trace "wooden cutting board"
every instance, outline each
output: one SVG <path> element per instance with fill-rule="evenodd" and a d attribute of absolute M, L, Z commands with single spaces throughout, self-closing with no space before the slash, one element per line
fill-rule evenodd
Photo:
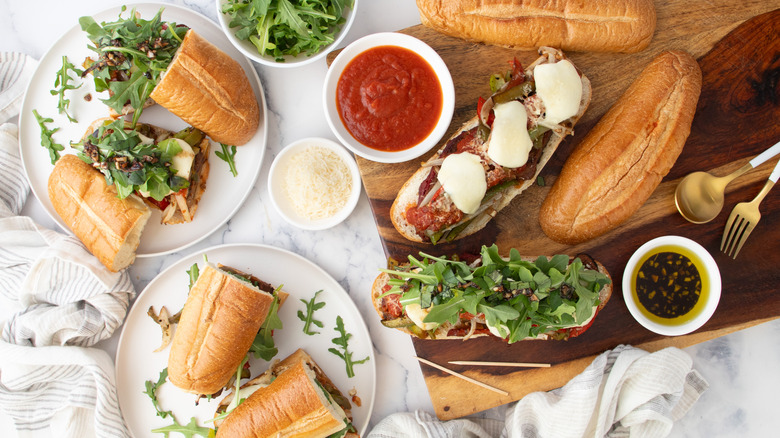
<path fill-rule="evenodd" d="M 402 164 L 383 164 L 356 158 L 386 255 L 399 261 L 420 251 L 445 255 L 478 252 L 482 245 L 496 243 L 505 254 L 513 247 L 528 255 L 587 252 L 606 266 L 615 284 L 612 298 L 586 334 L 568 341 L 527 341 L 509 345 L 495 338 L 477 338 L 466 342 L 413 339 L 417 355 L 509 392 L 508 397 L 477 387 L 423 364 L 422 370 L 436 414 L 441 420 L 461 417 L 519 399 L 529 393 L 558 388 L 584 369 L 597 354 L 625 343 L 653 351 L 669 346 L 684 347 L 780 317 L 780 194 L 771 192 L 761 205 L 763 218 L 735 261 L 718 252 L 723 227 L 734 204 L 753 198 L 770 174 L 776 158 L 729 184 L 724 210 L 709 224 L 696 225 L 686 222 L 675 210 L 673 194 L 678 181 L 693 170 L 708 170 L 719 176 L 734 170 L 780 139 L 780 1 L 719 0 L 715 1 L 656 0 L 657 29 L 650 47 L 638 54 L 567 53 L 570 58 L 593 82 L 592 105 L 575 128 L 575 136 L 563 142 L 542 173 L 546 186 L 534 186 L 513 201 L 483 231 L 451 244 L 433 246 L 408 242 L 395 231 L 389 219 L 389 208 L 399 188 L 427 156 Z M 616 100 L 651 59 L 665 49 L 684 49 L 698 59 L 703 73 L 703 87 L 691 133 L 678 161 L 645 205 L 624 224 L 604 236 L 576 246 L 560 245 L 545 236 L 538 223 L 538 209 L 570 152 Z M 701 243 L 715 258 L 722 274 L 723 292 L 719 307 L 709 322 L 695 333 L 679 337 L 665 337 L 649 332 L 633 320 L 624 303 L 620 284 L 625 264 L 634 250 L 651 238 L 670 234 L 682 235 Z M 456 86 L 456 109 L 447 137 L 474 114 L 478 97 L 489 95 L 487 79 L 491 73 L 506 71 L 509 59 L 516 57 L 526 65 L 536 54 L 471 43 L 442 35 L 420 25 L 400 31 L 418 37 L 434 48 L 448 65 Z M 449 360 L 552 362 L 551 368 L 517 370 L 498 367 L 471 367 L 447 365 Z"/>

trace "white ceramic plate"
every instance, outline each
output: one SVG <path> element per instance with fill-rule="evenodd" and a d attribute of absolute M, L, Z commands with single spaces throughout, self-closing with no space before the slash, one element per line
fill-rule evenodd
<path fill-rule="evenodd" d="M 279 352 L 276 358 L 282 359 L 299 348 L 306 350 L 346 397 L 350 389 L 355 388 L 362 401 L 362 407 L 353 406 L 353 423 L 361 435 L 365 434 L 374 402 L 376 383 L 376 365 L 369 333 L 359 311 L 343 288 L 322 269 L 300 256 L 285 250 L 263 245 L 239 244 L 216 246 L 182 259 L 158 275 L 138 297 L 127 317 L 119 341 L 116 358 L 117 391 L 122 414 L 135 438 L 159 436 L 151 433 L 152 429 L 171 425 L 172 421 L 157 416 L 150 398 L 143 393 L 145 381 L 152 380 L 156 382 L 160 372 L 167 366 L 169 347 L 160 352 L 153 352 L 160 344 L 161 330 L 146 312 L 151 305 L 158 311 L 163 304 L 173 313 L 180 310 L 186 300 L 189 279 L 187 271 L 194 262 L 202 266 L 205 254 L 212 263 L 220 263 L 250 273 L 275 286 L 281 285 L 290 295 L 278 313 L 285 327 L 274 332 L 274 340 Z M 180 424 L 187 424 L 193 416 L 198 418 L 200 425 L 214 414 L 220 398 L 209 401 L 204 399 L 195 407 L 195 395 L 183 392 L 167 381 L 157 393 L 163 410 L 172 410 Z M 343 360 L 327 350 L 335 346 L 330 340 L 338 336 L 335 328 L 337 315 L 342 315 L 346 331 L 352 334 L 348 346 L 355 359 L 369 358 L 368 362 L 354 366 L 355 377 L 348 378 Z M 321 334 L 310 336 L 303 333 L 303 322 L 296 317 L 299 309 L 305 313 L 305 306 L 300 300 L 310 300 L 319 289 L 323 289 L 316 301 L 327 302 L 326 306 L 316 311 L 314 317 L 323 323 L 323 329 L 311 326 Z M 269 364 L 261 359 L 252 359 L 250 363 L 253 378 L 267 368 Z"/>
<path fill-rule="evenodd" d="M 164 6 L 163 20 L 186 24 L 239 62 L 250 80 L 263 114 L 257 134 L 246 144 L 238 147 L 236 155 L 237 178 L 230 173 L 228 165 L 213 153 L 221 148 L 213 141 L 209 160 L 211 168 L 205 192 L 192 223 L 174 225 L 161 225 L 159 212 L 155 209 L 145 229 L 137 253 L 139 257 L 160 255 L 183 249 L 203 239 L 225 223 L 240 207 L 252 189 L 259 173 L 265 152 L 267 139 L 267 112 L 263 89 L 253 65 L 230 43 L 218 26 L 206 17 L 194 11 L 170 4 L 145 3 L 133 6 L 147 19 L 151 19 Z M 66 91 L 65 96 L 70 99 L 69 113 L 77 119 L 79 123 L 70 123 L 65 115 L 57 114 L 57 97 L 50 94 L 54 86 L 56 72 L 61 68 L 63 55 L 78 68 L 86 57 L 95 54 L 86 47 L 90 42 L 77 23 L 74 27 L 63 35 L 42 58 L 28 86 L 20 115 L 19 139 L 23 166 L 33 192 L 48 213 L 63 229 L 67 229 L 49 200 L 47 189 L 48 178 L 53 168 L 46 149 L 41 146 L 41 131 L 32 112 L 36 108 L 41 116 L 53 118 L 53 122 L 46 125 L 49 129 L 60 128 L 53 136 L 56 142 L 66 147 L 64 153 L 76 153 L 68 144 L 80 140 L 92 120 L 108 116 L 108 107 L 99 101 L 91 76 L 82 81 L 83 85 L 77 90 Z M 179 130 L 187 126 L 185 122 L 157 105 L 143 110 L 141 121 L 172 130 Z M 116 7 L 91 16 L 98 22 L 116 20 L 121 8 Z M 122 16 L 129 17 L 132 4 Z M 84 98 L 88 94 L 92 97 L 88 103 Z"/>
<path fill-rule="evenodd" d="M 224 32 L 235 47 L 242 52 L 245 56 L 254 61 L 266 66 L 284 68 L 298 67 L 310 64 L 325 57 L 329 53 L 337 47 L 345 38 L 356 17 L 359 0 L 354 0 L 353 7 L 346 9 L 344 16 L 345 20 L 334 41 L 317 53 L 310 56 L 303 54 L 296 56 L 288 55 L 284 56 L 284 62 L 278 62 L 272 57 L 260 54 L 257 49 L 251 42 L 237 38 L 235 35 L 236 28 L 230 28 L 229 25 L 231 18 L 222 13 L 222 6 L 227 2 L 224 0 L 220 0 L 216 2 L 216 10 L 220 24 Z"/>
<path fill-rule="evenodd" d="M 309 230 L 324 230 L 337 225 L 342 222 L 351 214 L 358 202 L 362 185 L 357 164 L 352 155 L 340 144 L 328 139 L 327 138 L 304 138 L 287 146 L 276 156 L 269 171 L 268 184 L 269 193 L 273 204 L 281 216 L 289 223 L 299 228 Z M 352 190 L 345 205 L 333 216 L 326 218 L 313 220 L 298 214 L 285 189 L 285 175 L 292 159 L 296 153 L 309 147 L 325 147 L 336 153 L 343 161 L 348 169 L 352 183 Z"/>

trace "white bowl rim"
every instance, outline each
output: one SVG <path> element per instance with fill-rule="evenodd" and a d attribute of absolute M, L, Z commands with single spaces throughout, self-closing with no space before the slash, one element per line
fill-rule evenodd
<path fill-rule="evenodd" d="M 313 231 L 324 230 L 338 225 L 349 217 L 357 205 L 362 189 L 362 184 L 357 164 L 354 158 L 343 145 L 330 139 L 322 137 L 308 137 L 294 141 L 283 148 L 274 159 L 271 165 L 268 176 L 268 190 L 272 204 L 283 219 L 290 224 L 301 229 Z M 281 177 L 280 173 L 280 166 L 290 158 L 292 153 L 311 145 L 324 147 L 335 152 L 346 164 L 352 178 L 352 191 L 346 203 L 342 209 L 331 217 L 314 221 L 298 216 L 292 209 L 288 210 L 282 200 L 285 195 L 281 192 L 282 187 L 276 180 Z"/>
<path fill-rule="evenodd" d="M 347 35 L 355 19 L 358 6 L 359 0 L 354 0 L 353 5 L 347 13 L 346 21 L 342 26 L 335 40 L 317 53 L 310 56 L 300 55 L 297 57 L 287 55 L 284 62 L 278 62 L 269 57 L 261 55 L 250 42 L 238 39 L 230 27 L 228 19 L 221 11 L 221 7 L 228 0 L 220 0 L 215 2 L 217 15 L 220 26 L 231 43 L 248 58 L 253 61 L 266 66 L 285 68 L 291 68 L 298 67 L 310 64 L 323 58 L 329 53 L 337 48 Z"/>
<path fill-rule="evenodd" d="M 323 89 L 323 103 L 327 122 L 334 134 L 344 146 L 357 155 L 369 160 L 382 163 L 398 163 L 408 161 L 423 155 L 437 145 L 449 128 L 455 108 L 455 91 L 451 74 L 446 64 L 437 52 L 425 42 L 413 36 L 397 32 L 380 32 L 367 35 L 351 43 L 339 53 L 328 68 Z M 430 134 L 419 144 L 403 151 L 391 152 L 380 151 L 361 144 L 355 140 L 342 124 L 335 102 L 336 85 L 341 74 L 346 66 L 354 57 L 370 48 L 379 46 L 399 46 L 416 52 L 432 67 L 439 80 L 442 90 L 442 107 L 440 119 Z"/>
<path fill-rule="evenodd" d="M 632 255 L 627 263 L 623 274 L 622 283 L 623 297 L 628 310 L 637 322 L 647 329 L 656 333 L 667 336 L 677 336 L 690 333 L 702 327 L 713 315 L 719 303 L 721 294 L 721 278 L 718 266 L 711 254 L 697 242 L 682 236 L 668 235 L 654 238 L 640 246 Z M 707 302 L 699 315 L 685 323 L 677 325 L 663 325 L 650 320 L 643 315 L 633 299 L 631 290 L 632 274 L 641 257 L 649 251 L 662 245 L 675 245 L 689 249 L 699 257 L 708 273 L 710 282 L 710 291 Z"/>

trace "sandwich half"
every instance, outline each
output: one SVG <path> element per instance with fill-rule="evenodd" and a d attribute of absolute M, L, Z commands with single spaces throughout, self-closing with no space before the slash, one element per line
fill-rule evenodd
<path fill-rule="evenodd" d="M 217 437 L 245 438 L 276 437 L 346 437 L 355 438 L 359 436 L 352 423 L 351 404 L 309 355 L 302 348 L 298 350 L 280 362 L 274 364 L 263 374 L 243 385 L 237 398 L 234 393 L 226 396 L 221 403 L 218 413 L 228 412 L 227 416 L 217 429 Z M 236 406 L 235 399 L 242 401 Z"/>
<path fill-rule="evenodd" d="M 208 262 L 191 288 L 172 342 L 168 363 L 168 379 L 176 386 L 188 392 L 207 395 L 216 393 L 226 386 L 247 354 L 263 323 L 280 299 L 272 286 L 259 280 L 251 281 L 252 277 L 226 267 L 220 267 Z"/>

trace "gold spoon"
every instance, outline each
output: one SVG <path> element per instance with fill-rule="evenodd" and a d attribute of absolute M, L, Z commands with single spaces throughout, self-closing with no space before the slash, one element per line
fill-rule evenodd
<path fill-rule="evenodd" d="M 723 207 L 725 188 L 731 181 L 780 153 L 780 141 L 740 168 L 728 175 L 721 177 L 716 177 L 708 173 L 699 171 L 691 173 L 682 179 L 675 190 L 675 203 L 678 210 L 683 217 L 690 222 L 697 224 L 709 222 L 716 217 Z"/>

